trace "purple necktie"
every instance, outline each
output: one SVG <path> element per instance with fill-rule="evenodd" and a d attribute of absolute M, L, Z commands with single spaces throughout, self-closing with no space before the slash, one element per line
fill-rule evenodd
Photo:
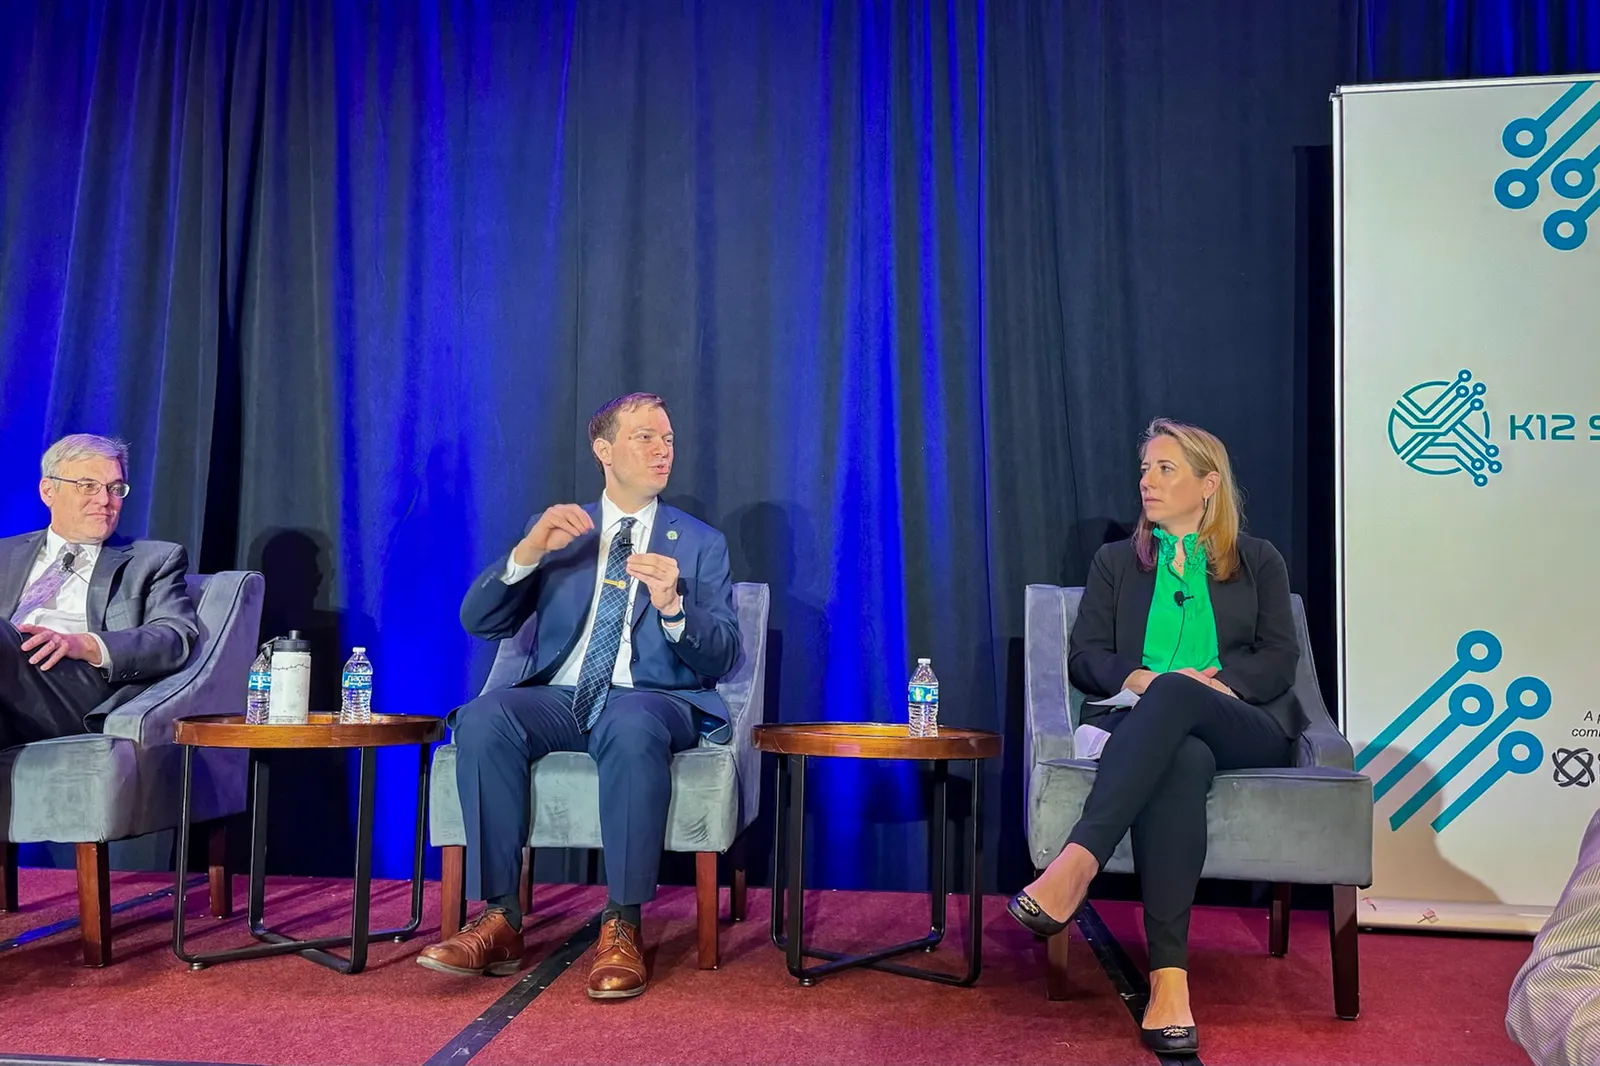
<path fill-rule="evenodd" d="M 53 599 L 72 575 L 71 565 L 77 550 L 76 546 L 68 544 L 63 546 L 54 563 L 24 591 L 17 608 L 10 619 L 13 625 L 21 625 L 30 613 Z"/>

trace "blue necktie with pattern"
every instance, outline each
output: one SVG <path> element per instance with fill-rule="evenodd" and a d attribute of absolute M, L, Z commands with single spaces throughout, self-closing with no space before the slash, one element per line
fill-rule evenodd
<path fill-rule="evenodd" d="M 613 539 L 606 559 L 604 579 L 573 702 L 573 712 L 580 730 L 587 732 L 593 728 L 606 703 L 615 666 L 628 604 L 628 581 L 626 563 L 632 549 L 631 531 L 637 520 L 630 517 L 621 519 L 621 528 Z"/>

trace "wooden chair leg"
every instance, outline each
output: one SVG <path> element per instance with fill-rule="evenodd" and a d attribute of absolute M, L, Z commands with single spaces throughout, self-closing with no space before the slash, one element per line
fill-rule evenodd
<path fill-rule="evenodd" d="M 232 875 L 228 869 L 226 819 L 217 819 L 211 823 L 208 838 L 208 875 L 210 912 L 213 918 L 222 919 L 233 917 L 233 892 Z"/>
<path fill-rule="evenodd" d="M 746 870 L 741 856 L 737 866 L 736 864 L 731 872 L 730 899 L 730 919 L 736 923 L 745 920 L 747 911 L 747 883 Z"/>
<path fill-rule="evenodd" d="M 697 852 L 696 857 L 696 902 L 699 968 L 703 970 L 717 968 L 719 963 L 719 931 L 717 919 L 718 911 L 717 852 Z"/>
<path fill-rule="evenodd" d="M 465 917 L 465 848 L 462 844 L 441 847 L 441 941 L 454 936 L 461 930 Z"/>
<path fill-rule="evenodd" d="M 111 910 L 109 894 L 109 853 L 107 843 L 76 843 L 76 870 L 84 965 L 92 967 L 102 967 L 111 963 Z"/>
<path fill-rule="evenodd" d="M 1292 897 L 1292 886 L 1288 884 L 1276 884 L 1273 888 L 1273 895 L 1270 907 L 1269 952 L 1274 957 L 1283 957 L 1288 953 L 1289 937 L 1289 925 Z"/>
<path fill-rule="evenodd" d="M 1050 1001 L 1059 1001 L 1068 999 L 1068 985 L 1067 970 L 1069 943 L 1071 932 L 1070 928 L 1046 938 L 1047 964 L 1047 996 Z"/>
<path fill-rule="evenodd" d="M 533 866 L 533 849 L 525 846 L 522 850 L 522 862 L 519 880 L 518 905 L 523 913 L 525 923 L 532 913 L 532 902 Z"/>
<path fill-rule="evenodd" d="M 1332 901 L 1329 914 L 1334 993 L 1337 1016 L 1346 1021 L 1358 1018 L 1360 1005 L 1357 910 L 1357 890 L 1353 885 L 1332 885 Z"/>
<path fill-rule="evenodd" d="M 19 847 L 16 843 L 6 842 L 0 855 L 0 891 L 0 912 L 11 912 L 19 909 L 18 890 L 18 873 Z"/>

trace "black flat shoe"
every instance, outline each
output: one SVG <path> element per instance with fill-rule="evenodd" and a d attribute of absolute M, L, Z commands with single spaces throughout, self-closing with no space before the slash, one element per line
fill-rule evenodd
<path fill-rule="evenodd" d="M 1140 1037 L 1143 1044 L 1149 1049 L 1159 1054 L 1168 1055 L 1194 1055 L 1198 1053 L 1198 1034 L 1196 1026 L 1178 1026 L 1174 1025 L 1156 1029 L 1140 1027 Z"/>
<path fill-rule="evenodd" d="M 1064 921 L 1058 921 L 1052 918 L 1025 892 L 1019 892 L 1009 899 L 1007 906 L 1008 911 L 1020 924 L 1035 934 L 1046 937 L 1056 935 L 1069 927 L 1071 920 L 1071 915 Z"/>

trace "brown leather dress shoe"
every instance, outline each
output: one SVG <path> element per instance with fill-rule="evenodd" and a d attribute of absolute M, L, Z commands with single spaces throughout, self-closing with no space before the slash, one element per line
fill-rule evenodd
<path fill-rule="evenodd" d="M 587 992 L 592 999 L 617 999 L 634 997 L 646 991 L 647 971 L 639 943 L 639 929 L 619 918 L 611 918 L 603 923 L 598 939 L 595 958 L 588 977 Z"/>
<path fill-rule="evenodd" d="M 521 930 L 512 927 L 501 909 L 487 910 L 465 926 L 454 936 L 424 949 L 417 958 L 418 964 L 440 972 L 476 976 L 486 975 L 507 976 L 515 974 L 521 968 L 524 946 Z"/>

